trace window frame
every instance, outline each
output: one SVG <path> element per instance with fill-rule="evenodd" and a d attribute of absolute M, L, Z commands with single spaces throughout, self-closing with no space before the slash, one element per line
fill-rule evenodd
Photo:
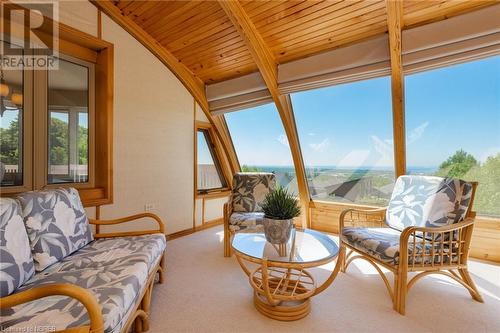
<path fill-rule="evenodd" d="M 84 207 L 99 206 L 113 203 L 113 116 L 114 94 L 114 45 L 108 41 L 73 28 L 60 22 L 54 21 L 50 18 L 44 17 L 44 22 L 49 21 L 58 26 L 59 55 L 69 56 L 79 60 L 83 60 L 93 64 L 95 68 L 95 121 L 94 126 L 95 140 L 91 145 L 94 150 L 94 184 L 87 186 L 78 186 L 81 199 Z M 0 192 L 1 197 L 13 196 L 22 192 L 43 189 L 36 186 L 39 179 L 35 179 L 34 161 L 46 158 L 39 152 L 24 150 L 28 157 L 24 164 L 25 168 L 29 167 L 31 171 L 25 177 L 23 186 L 1 187 Z M 10 32 L 14 34 L 14 40 L 23 40 L 25 36 L 21 33 L 24 29 L 15 29 Z M 35 128 L 31 128 L 30 133 L 34 133 L 24 142 L 35 142 Z M 42 33 L 51 33 L 46 24 L 36 29 Z M 30 109 L 32 115 L 31 123 L 26 126 L 37 122 L 34 112 Z M 65 187 L 72 186 L 72 184 L 57 184 L 57 187 Z M 16 22 L 10 22 L 6 20 L 8 24 L 23 25 Z M 28 85 L 32 87 L 35 83 L 33 78 Z M 33 96 L 32 100 L 45 97 L 41 96 Z M 9 3 L 4 6 L 11 6 Z M 29 104 L 25 104 L 26 109 Z"/>
<path fill-rule="evenodd" d="M 87 182 L 74 182 L 56 183 L 52 184 L 48 182 L 49 142 L 49 121 L 50 111 L 48 107 L 48 71 L 36 71 L 34 77 L 34 85 L 42 86 L 42 88 L 35 92 L 34 105 L 36 110 L 40 110 L 35 115 L 35 123 L 40 125 L 34 127 L 34 138 L 36 143 L 34 147 L 36 159 L 44 161 L 43 166 L 36 166 L 34 170 L 35 188 L 44 189 L 50 189 L 62 187 L 73 187 L 79 189 L 86 189 L 95 187 L 95 93 L 96 89 L 95 82 L 95 66 L 93 63 L 60 53 L 57 58 L 88 68 L 88 104 L 87 108 L 88 112 L 88 180 Z M 68 112 L 68 117 L 71 110 L 65 109 L 61 112 Z"/>
<path fill-rule="evenodd" d="M 194 176 L 195 174 L 194 185 L 196 198 L 200 198 L 222 194 L 226 195 L 229 190 L 229 180 L 221 162 L 221 157 L 223 156 L 219 148 L 215 143 L 215 134 L 211 124 L 203 121 L 196 121 L 194 131 Z M 198 172 L 198 161 L 197 157 L 198 153 L 198 135 L 199 131 L 203 133 L 205 139 L 216 168 L 222 186 L 218 188 L 198 190 L 197 176 Z"/>
<path fill-rule="evenodd" d="M 33 70 L 23 70 L 23 99 L 22 122 L 22 129 L 21 133 L 22 141 L 21 145 L 22 149 L 22 165 L 23 183 L 20 185 L 0 187 L 1 193 L 10 194 L 33 190 L 33 171 L 34 167 L 33 160 L 33 111 Z M 4 42 L 2 38 L 0 42 Z"/>

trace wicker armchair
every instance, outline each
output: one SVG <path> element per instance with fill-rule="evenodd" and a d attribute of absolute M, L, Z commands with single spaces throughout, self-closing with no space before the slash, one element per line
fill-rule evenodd
<path fill-rule="evenodd" d="M 393 302 L 393 308 L 401 314 L 405 314 L 406 296 L 411 287 L 421 278 L 431 274 L 441 274 L 449 277 L 458 282 L 468 290 L 474 300 L 484 302 L 468 272 L 467 264 L 475 214 L 471 209 L 473 204 L 477 183 L 445 178 L 424 176 L 400 176 L 397 181 L 388 208 L 370 210 L 350 209 L 343 211 L 340 217 L 340 244 L 347 249 L 341 259 L 341 271 L 345 273 L 349 264 L 356 259 L 364 259 L 373 265 L 381 276 Z M 392 287 L 387 277 L 378 265 L 385 267 L 394 274 L 394 286 Z M 420 272 L 414 276 L 408 281 L 408 272 Z M 364 227 L 355 226 L 360 224 Z"/>
<path fill-rule="evenodd" d="M 224 256 L 227 257 L 231 256 L 231 237 L 237 232 L 259 230 L 262 226 L 262 220 L 264 216 L 260 205 L 265 198 L 266 194 L 275 188 L 276 184 L 275 175 L 271 173 L 245 173 L 236 173 L 233 178 L 233 187 L 231 195 L 228 201 L 224 206 Z"/>

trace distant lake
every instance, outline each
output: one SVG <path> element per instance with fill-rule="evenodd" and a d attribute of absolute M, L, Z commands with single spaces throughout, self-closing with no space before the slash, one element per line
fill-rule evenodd
<path fill-rule="evenodd" d="M 310 171 L 321 172 L 331 171 L 344 172 L 379 172 L 383 173 L 388 172 L 393 172 L 393 168 L 381 167 L 345 167 L 339 168 L 335 166 L 306 166 L 306 172 Z M 251 165 L 260 169 L 265 172 L 273 172 L 292 173 L 296 172 L 293 166 L 283 166 L 261 165 Z M 409 174 L 430 174 L 435 173 L 438 169 L 438 167 L 426 167 L 410 166 L 407 168 Z"/>

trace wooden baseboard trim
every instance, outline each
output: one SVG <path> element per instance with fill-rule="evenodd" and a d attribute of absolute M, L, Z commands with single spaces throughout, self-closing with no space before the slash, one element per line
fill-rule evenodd
<path fill-rule="evenodd" d="M 217 219 L 206 222 L 202 225 L 196 226 L 196 227 L 183 230 L 170 234 L 166 235 L 166 237 L 167 241 L 168 241 L 185 236 L 187 236 L 196 232 L 200 231 L 217 226 L 223 224 L 223 219 L 221 219 L 223 218 Z"/>

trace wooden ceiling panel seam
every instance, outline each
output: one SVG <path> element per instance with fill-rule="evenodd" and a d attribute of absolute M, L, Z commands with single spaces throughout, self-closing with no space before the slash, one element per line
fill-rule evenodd
<path fill-rule="evenodd" d="M 196 42 L 189 46 L 178 50 L 176 52 L 180 57 L 184 56 L 195 55 L 201 55 L 207 50 L 211 49 L 215 45 L 220 44 L 229 40 L 235 41 L 236 40 L 240 40 L 238 33 L 235 30 L 233 26 L 231 26 L 204 39 Z M 197 49 L 196 53 L 192 52 Z"/>
<path fill-rule="evenodd" d="M 361 8 L 367 4 L 362 0 L 357 0 L 350 2 L 346 1 L 338 2 L 322 9 L 314 8 L 315 10 L 310 12 L 306 15 L 299 18 L 290 19 L 285 23 L 280 24 L 271 29 L 262 29 L 263 31 L 262 36 L 268 43 L 280 36 L 295 29 L 301 30 L 305 25 L 312 26 L 318 23 L 315 21 L 319 19 L 323 22 L 339 16 L 337 12 L 340 11 L 343 13 L 347 12 L 353 8 L 357 8 L 357 6 L 361 6 Z"/>
<path fill-rule="evenodd" d="M 303 16 L 310 12 L 318 10 L 325 8 L 331 5 L 332 1 L 325 0 L 316 2 L 310 1 L 306 1 L 296 6 L 288 8 L 286 11 L 277 17 L 268 18 L 255 22 L 255 25 L 258 31 L 266 31 L 277 25 L 286 19 L 289 20 L 291 16 Z M 343 0 L 336 0 L 335 3 L 341 2 Z M 293 17 L 290 19 L 294 19 Z"/>
<path fill-rule="evenodd" d="M 341 22 L 349 20 L 367 13 L 381 9 L 385 11 L 385 6 L 383 2 L 372 2 L 367 5 L 367 2 L 363 2 L 343 8 L 321 18 L 310 24 L 303 24 L 297 31 L 293 33 L 285 31 L 282 33 L 277 33 L 265 39 L 270 46 L 277 42 L 278 43 L 283 42 L 283 39 L 290 40 L 316 32 L 324 28 L 332 27 Z M 328 32 L 334 32 L 332 29 Z"/>
<path fill-rule="evenodd" d="M 194 1 L 189 1 L 185 3 L 181 7 L 174 9 L 176 10 L 171 10 L 171 6 L 164 9 L 169 12 L 164 16 L 156 15 L 163 18 L 160 20 L 153 20 L 154 16 L 148 21 L 144 22 L 143 27 L 146 31 L 152 35 L 159 29 L 163 28 L 166 22 L 171 22 L 175 20 L 176 23 L 179 23 L 179 20 L 183 20 L 185 15 L 191 15 L 190 11 L 201 3 Z"/>
<path fill-rule="evenodd" d="M 264 21 L 270 17 L 277 15 L 281 15 L 289 9 L 298 6 L 302 4 L 306 4 L 309 2 L 306 0 L 302 0 L 300 1 L 284 1 L 280 3 L 280 5 L 274 7 L 250 18 L 256 27 L 257 27 L 254 23 Z M 308 3 L 311 4 L 311 1 Z"/>
<path fill-rule="evenodd" d="M 205 68 L 208 68 L 213 65 L 220 65 L 226 62 L 231 61 L 237 61 L 239 57 L 241 61 L 251 55 L 246 47 L 241 47 L 227 52 L 224 56 L 220 56 L 208 57 L 192 63 L 186 65 L 190 68 L 200 65 Z"/>
<path fill-rule="evenodd" d="M 182 38 L 186 35 L 198 30 L 199 31 L 204 29 L 206 25 L 210 22 L 224 20 L 224 12 L 220 9 L 214 10 L 212 11 L 207 10 L 201 13 L 197 13 L 185 21 L 178 25 L 174 27 L 156 34 L 155 37 L 162 43 L 170 43 Z"/>
<path fill-rule="evenodd" d="M 136 18 L 142 15 L 153 8 L 158 7 L 161 5 L 161 2 L 151 1 L 144 1 L 141 6 L 132 12 L 130 16 L 132 16 L 132 18 Z"/>
<path fill-rule="evenodd" d="M 224 14 L 223 10 L 218 10 L 205 17 L 199 17 L 194 24 L 190 24 L 189 28 L 185 29 L 179 29 L 176 31 L 170 31 L 163 35 L 158 35 L 158 41 L 162 44 L 166 45 L 181 41 L 192 36 L 198 35 L 208 29 L 213 29 L 211 28 L 217 27 L 224 23 L 228 21 Z M 220 30 L 223 29 L 219 27 Z"/>
<path fill-rule="evenodd" d="M 260 14 L 270 10 L 273 10 L 271 9 L 280 5 L 281 1 L 270 1 L 268 2 L 261 2 L 258 6 L 251 10 L 247 12 L 247 14 L 249 17 L 253 17 Z"/>
<path fill-rule="evenodd" d="M 239 77 L 256 72 L 258 69 L 255 65 L 255 64 L 250 65 L 252 66 L 242 67 L 237 71 L 230 71 L 222 73 L 204 76 L 200 76 L 200 78 L 204 80 L 207 84 L 212 84 L 225 81 L 228 80 Z"/>
<path fill-rule="evenodd" d="M 207 6 L 205 2 L 197 2 L 198 6 L 195 7 L 190 10 L 185 12 L 180 15 L 174 17 L 174 18 L 153 30 L 154 29 L 147 29 L 154 38 L 160 37 L 165 35 L 163 34 L 173 34 L 183 30 L 192 23 L 197 21 L 198 19 L 202 19 L 206 16 L 211 14 L 215 10 L 217 9 L 216 5 L 211 1 L 209 1 Z"/>
<path fill-rule="evenodd" d="M 178 40 L 174 42 L 167 44 L 161 43 L 173 52 L 179 51 L 196 43 L 200 41 L 204 41 L 204 40 L 213 36 L 229 28 L 233 28 L 230 22 L 225 22 L 221 24 L 218 22 L 214 22 L 214 24 L 208 24 L 204 30 L 197 34 L 198 33 L 189 34 Z"/>
<path fill-rule="evenodd" d="M 426 24 L 437 20 L 438 19 L 443 19 L 462 14 L 466 12 L 494 4 L 499 2 L 493 0 L 491 1 L 472 1 L 468 2 L 450 1 L 445 2 L 433 7 L 427 8 L 411 13 L 407 13 L 404 17 L 404 28 L 412 27 L 418 25 Z"/>
<path fill-rule="evenodd" d="M 247 64 L 252 64 L 254 63 L 251 55 L 249 52 L 249 55 L 242 59 L 241 60 L 240 62 L 236 63 L 226 63 L 211 67 L 204 68 L 204 69 L 199 71 L 198 74 L 203 75 L 204 73 L 208 73 L 221 71 L 221 69 L 227 70 L 234 69 L 238 69 L 238 65 L 239 66 Z"/>
<path fill-rule="evenodd" d="M 299 47 L 295 44 L 290 47 L 291 51 L 285 51 L 292 54 L 296 50 L 298 52 L 312 48 L 320 49 L 324 50 L 328 50 L 329 45 L 333 44 L 348 37 L 357 35 L 361 32 L 367 31 L 371 28 L 375 29 L 379 28 L 383 28 L 385 23 L 385 15 L 375 18 L 376 23 L 368 24 L 361 22 L 345 28 L 342 32 L 334 36 L 330 37 L 326 34 L 318 37 L 311 41 L 307 40 L 300 44 L 303 47 Z M 283 52 L 275 52 L 280 54 Z M 353 27 L 355 27 L 353 31 Z"/>
<path fill-rule="evenodd" d="M 196 74 L 203 71 L 204 69 L 219 68 L 223 68 L 227 66 L 235 65 L 240 64 L 249 59 L 251 59 L 251 54 L 246 50 L 239 54 L 234 55 L 234 56 L 223 59 L 214 59 L 207 61 L 196 63 L 188 67 Z"/>
<path fill-rule="evenodd" d="M 295 60 L 303 58 L 341 47 L 345 47 L 355 43 L 357 43 L 376 37 L 380 36 L 382 34 L 387 32 L 387 28 L 386 24 L 378 28 L 364 29 L 356 34 L 345 36 L 333 43 L 329 44 L 327 48 L 323 45 L 307 48 L 309 49 L 300 50 L 300 52 L 289 52 L 283 55 L 278 58 L 279 63 L 284 63 Z"/>
<path fill-rule="evenodd" d="M 316 30 L 301 36 L 294 36 L 294 37 L 281 42 L 279 45 L 280 48 L 288 48 L 300 44 L 306 44 L 312 43 L 316 40 L 326 38 L 324 37 L 330 34 L 332 39 L 341 34 L 345 31 L 353 27 L 365 26 L 366 25 L 375 24 L 379 22 L 386 22 L 386 12 L 385 8 L 381 8 L 381 9 L 363 14 L 350 19 L 341 21 L 324 29 Z M 327 32 L 321 33 L 317 33 L 322 30 Z"/>
<path fill-rule="evenodd" d="M 147 29 L 150 25 L 156 22 L 158 20 L 152 20 L 152 16 L 158 16 L 163 18 L 161 19 L 168 19 L 172 15 L 173 15 L 175 11 L 185 5 L 185 3 L 181 1 L 160 1 L 156 3 L 158 3 L 159 7 L 150 9 L 144 12 L 141 16 L 136 18 L 139 23 L 143 29 Z"/>
<path fill-rule="evenodd" d="M 235 52 L 239 52 L 240 50 L 245 49 L 245 45 L 241 41 L 237 40 L 228 40 L 226 43 L 213 45 L 213 47 L 209 49 L 204 53 L 201 56 L 196 53 L 192 53 L 189 57 L 181 58 L 181 61 L 187 64 L 192 64 L 193 62 L 200 61 L 200 59 L 206 59 L 218 57 L 222 58 Z"/>

